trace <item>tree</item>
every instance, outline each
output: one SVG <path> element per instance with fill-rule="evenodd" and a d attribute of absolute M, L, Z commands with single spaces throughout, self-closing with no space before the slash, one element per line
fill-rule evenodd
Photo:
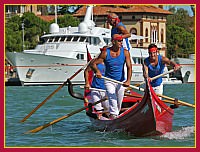
<path fill-rule="evenodd" d="M 192 34 L 188 32 L 183 28 L 175 25 L 169 25 L 167 29 L 167 48 L 168 52 L 167 56 L 170 58 L 178 56 L 181 54 L 185 54 L 188 55 L 195 52 L 194 51 L 195 47 L 194 46 L 195 42 L 193 34 Z"/>
<path fill-rule="evenodd" d="M 34 13 L 24 13 L 22 17 L 20 17 L 17 15 L 9 19 L 6 25 L 5 31 L 6 45 L 5 44 L 6 51 L 14 51 L 19 52 L 23 51 L 23 39 L 22 35 L 23 30 L 22 27 L 22 23 L 24 23 L 24 49 L 33 49 L 37 45 L 39 41 L 39 37 L 40 37 L 45 33 L 49 33 L 49 27 L 51 23 L 56 22 L 54 21 L 50 22 L 46 22 L 33 14 Z M 78 19 L 73 17 L 72 15 L 67 14 L 62 17 L 58 17 L 57 22 L 58 20 L 59 27 L 78 26 L 80 22 Z"/>
<path fill-rule="evenodd" d="M 5 30 L 6 46 L 6 51 L 12 51 L 21 52 L 23 49 L 23 43 L 22 38 L 23 40 L 22 33 L 22 23 L 24 23 L 24 37 L 25 43 L 24 41 L 25 47 L 25 49 L 33 49 L 36 45 L 38 42 L 38 36 L 41 36 L 44 32 L 48 32 L 49 23 L 42 20 L 38 17 L 36 16 L 32 13 L 24 13 L 22 17 L 17 16 L 19 15 L 14 16 L 8 20 Z"/>
<path fill-rule="evenodd" d="M 167 17 L 167 27 L 166 36 L 167 42 L 167 55 L 169 58 L 177 56 L 179 56 L 182 54 L 188 55 L 194 53 L 195 51 L 195 36 L 194 19 L 191 17 L 189 15 L 187 11 L 183 9 L 177 9 L 177 10 L 173 7 L 169 9 L 169 10 L 173 12 L 173 15 Z"/>
<path fill-rule="evenodd" d="M 173 12 L 174 15 L 168 16 L 167 19 L 167 24 L 169 25 L 173 24 L 184 28 L 189 32 L 194 32 L 191 30 L 191 26 L 194 26 L 194 21 L 189 15 L 187 11 L 181 8 L 176 10 L 175 7 L 173 7 L 168 10 L 172 12 Z"/>
<path fill-rule="evenodd" d="M 80 22 L 77 18 L 75 18 L 71 15 L 69 14 L 64 15 L 63 17 L 59 17 L 57 20 L 57 21 L 59 25 L 59 27 L 63 28 L 62 27 L 74 26 L 78 26 Z"/>

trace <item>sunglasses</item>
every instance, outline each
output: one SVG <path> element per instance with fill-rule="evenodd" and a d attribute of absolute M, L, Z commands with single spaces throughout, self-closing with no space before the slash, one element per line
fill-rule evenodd
<path fill-rule="evenodd" d="M 121 42 L 124 40 L 117 40 L 115 41 Z"/>

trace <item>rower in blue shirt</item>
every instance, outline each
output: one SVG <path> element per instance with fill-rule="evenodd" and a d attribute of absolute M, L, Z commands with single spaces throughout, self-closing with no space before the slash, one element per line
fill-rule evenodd
<path fill-rule="evenodd" d="M 173 66 L 175 71 L 176 71 L 181 67 L 174 62 L 170 60 L 166 57 L 164 57 L 158 54 L 158 49 L 156 45 L 154 44 L 150 44 L 148 47 L 148 49 L 149 57 L 145 58 L 144 63 L 145 73 L 144 71 L 144 76 L 147 77 L 151 78 L 161 74 L 164 72 L 165 65 L 169 65 Z M 156 94 L 163 94 L 163 88 L 162 77 L 160 77 L 156 79 L 152 81 L 151 80 L 151 84 Z"/>
<path fill-rule="evenodd" d="M 130 52 L 122 47 L 122 43 L 123 39 L 121 35 L 115 33 L 112 37 L 112 44 L 114 44 L 110 47 L 106 48 L 106 51 L 102 51 L 100 55 L 98 57 L 91 65 L 91 67 L 96 74 L 97 78 L 101 78 L 102 75 L 97 65 L 100 63 L 104 62 L 105 66 L 105 77 L 113 79 L 119 81 L 123 82 L 123 84 L 124 85 L 113 82 L 105 80 L 104 81 L 108 98 L 109 102 L 109 110 L 110 114 L 109 118 L 114 120 L 118 116 L 121 109 L 121 106 L 124 95 L 124 89 L 130 85 L 131 78 L 132 74 L 132 66 L 130 56 Z M 126 65 L 127 71 L 127 76 L 126 74 L 127 79 L 125 79 L 124 70 L 124 65 Z"/>
<path fill-rule="evenodd" d="M 85 70 L 84 72 L 85 84 L 85 89 L 90 89 L 92 88 L 94 90 L 91 90 L 91 102 L 94 103 L 106 97 L 105 87 L 104 83 L 104 79 L 99 78 L 95 76 L 92 77 L 92 82 L 90 82 L 89 77 L 89 71 L 91 70 L 90 65 L 96 59 L 92 59 L 92 60 L 88 66 Z M 109 105 L 108 100 L 107 100 L 103 102 L 95 105 L 94 107 L 96 112 L 98 113 L 98 118 L 101 119 L 103 113 L 105 113 L 105 114 L 109 112 Z M 105 66 L 103 61 L 101 64 L 100 62 L 97 66 L 100 72 L 104 77 L 105 75 Z M 100 50 L 103 51 L 103 49 Z"/>

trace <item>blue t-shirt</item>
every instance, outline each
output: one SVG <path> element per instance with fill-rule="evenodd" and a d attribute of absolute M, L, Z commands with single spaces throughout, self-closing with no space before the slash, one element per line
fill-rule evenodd
<path fill-rule="evenodd" d="M 123 81 L 125 80 L 124 73 L 124 68 L 125 60 L 124 49 L 122 46 L 120 49 L 120 55 L 116 57 L 112 57 L 110 54 L 110 48 L 107 48 L 107 55 L 105 60 L 104 61 L 106 69 L 105 72 L 105 76 L 112 79 L 119 81 Z"/>
<path fill-rule="evenodd" d="M 150 63 L 149 57 L 145 59 L 145 62 L 148 67 L 148 75 L 150 78 L 154 77 L 163 73 L 165 66 L 166 65 L 162 63 L 162 56 L 160 55 L 158 55 L 158 64 L 156 66 L 152 66 Z M 151 80 L 151 85 L 154 87 L 159 86 L 162 82 L 162 77 L 160 77 L 156 79 L 152 81 Z"/>
<path fill-rule="evenodd" d="M 92 88 L 96 88 L 105 90 L 104 81 L 104 79 L 98 78 L 95 76 L 94 75 L 91 86 Z M 104 75 L 105 77 L 105 65 L 103 64 L 98 64 L 97 67 L 100 71 L 103 77 Z"/>

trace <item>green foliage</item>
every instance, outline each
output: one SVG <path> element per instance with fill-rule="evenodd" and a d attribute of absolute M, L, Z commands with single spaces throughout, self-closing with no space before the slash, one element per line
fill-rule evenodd
<path fill-rule="evenodd" d="M 39 37 L 43 35 L 44 33 L 48 33 L 49 31 L 49 27 L 51 23 L 56 22 L 54 21 L 50 22 L 46 22 L 33 14 L 34 13 L 24 13 L 22 17 L 17 16 L 14 16 L 7 21 L 5 31 L 5 36 L 6 40 L 5 45 L 6 51 L 14 51 L 19 52 L 23 51 L 23 34 L 22 23 L 24 23 L 24 49 L 31 49 L 35 48 L 35 47 L 39 41 Z M 68 14 L 67 14 L 62 17 L 58 17 L 58 21 L 59 27 L 76 26 L 78 26 L 79 22 L 79 20 L 75 18 Z"/>
<path fill-rule="evenodd" d="M 194 53 L 195 51 L 195 36 L 194 19 L 191 17 L 189 15 L 187 11 L 183 9 L 179 9 L 177 10 L 174 8 L 170 8 L 170 12 L 171 11 L 175 14 L 167 17 L 167 29 L 166 33 L 167 37 L 166 36 L 167 42 L 167 56 L 170 58 L 176 56 L 184 55 L 188 55 Z"/>
<path fill-rule="evenodd" d="M 59 17 L 57 20 L 57 22 L 60 28 L 61 27 L 62 28 L 63 27 L 74 26 L 72 27 L 77 26 L 78 26 L 80 22 L 78 19 L 73 17 L 72 15 L 67 14 L 62 17 Z"/>
<path fill-rule="evenodd" d="M 22 17 L 16 16 L 18 15 L 14 16 L 7 21 L 5 30 L 6 46 L 6 51 L 13 51 L 20 52 L 23 50 L 23 34 L 22 23 L 24 23 L 24 44 L 25 48 L 24 49 L 33 49 L 36 45 L 38 42 L 38 36 L 40 36 L 44 33 L 42 32 L 48 32 L 49 23 L 42 20 L 38 17 L 36 16 L 32 13 L 24 13 Z"/>
<path fill-rule="evenodd" d="M 187 11 L 181 8 L 182 9 L 177 9 L 177 12 L 174 8 L 170 8 L 170 9 L 174 14 L 175 15 L 168 16 L 167 19 L 167 25 L 172 25 L 172 24 L 176 25 L 185 29 L 189 32 L 192 32 L 191 27 L 192 26 L 194 26 L 194 21 L 189 15 Z"/>
<path fill-rule="evenodd" d="M 168 57 L 176 56 L 180 54 L 188 54 L 194 53 L 195 46 L 194 48 L 194 46 L 195 42 L 193 34 L 186 31 L 187 30 L 183 28 L 175 25 L 169 25 L 167 28 L 167 41 Z"/>

